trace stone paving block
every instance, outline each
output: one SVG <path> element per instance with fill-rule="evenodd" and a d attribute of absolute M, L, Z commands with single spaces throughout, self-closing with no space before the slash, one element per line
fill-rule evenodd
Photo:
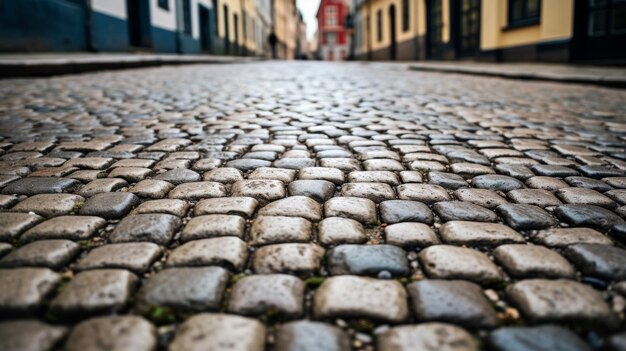
<path fill-rule="evenodd" d="M 128 190 L 132 193 L 140 197 L 151 198 L 156 198 L 156 199 L 165 197 L 168 193 L 168 192 L 174 188 L 174 185 L 164 181 L 149 179 L 138 182 Z"/>
<path fill-rule="evenodd" d="M 118 192 L 108 193 L 97 194 L 88 199 L 82 207 L 79 212 L 81 215 L 92 216 L 97 216 L 106 219 L 118 219 L 123 217 L 129 213 L 135 207 L 139 205 L 140 201 L 138 197 L 132 193 Z"/>
<path fill-rule="evenodd" d="M 534 278 L 538 277 L 553 278 L 574 278 L 576 272 L 569 262 L 558 253 L 541 246 L 531 245 L 501 245 L 493 251 L 493 255 L 497 262 L 512 276 L 518 278 Z"/>
<path fill-rule="evenodd" d="M 588 227 L 603 230 L 609 230 L 613 225 L 624 223 L 624 221 L 621 217 L 607 209 L 593 205 L 575 204 L 566 204 L 556 208 L 554 212 L 558 218 L 573 226 L 579 227 Z"/>
<path fill-rule="evenodd" d="M 174 185 L 179 185 L 185 183 L 194 182 L 198 182 L 201 180 L 201 176 L 195 171 L 183 168 L 176 168 L 157 175 L 153 179 L 159 180 L 166 181 Z"/>
<path fill-rule="evenodd" d="M 608 196 L 610 198 L 621 205 L 622 205 L 626 204 L 626 190 L 624 189 L 617 189 L 615 190 L 611 190 L 604 193 L 604 195 Z"/>
<path fill-rule="evenodd" d="M 49 269 L 45 268 L 15 268 L 11 269 L 0 269 L 0 286 L 4 287 L 0 291 L 0 314 L 4 317 L 21 317 L 33 315 L 37 313 L 42 309 L 46 299 L 52 294 L 55 288 L 61 281 L 61 276 Z"/>
<path fill-rule="evenodd" d="M 464 179 L 464 178 L 456 174 L 436 171 L 432 171 L 428 173 L 429 183 L 432 184 L 441 186 L 448 189 L 456 189 L 468 187 L 468 183 Z"/>
<path fill-rule="evenodd" d="M 575 264 L 582 274 L 609 280 L 622 280 L 626 279 L 626 250 L 617 247 L 598 244 L 577 244 L 568 247 L 565 252 L 568 259 Z"/>
<path fill-rule="evenodd" d="M 315 244 L 286 243 L 282 244 L 269 245 L 258 248 L 254 253 L 252 260 L 252 267 L 255 272 L 261 274 L 282 273 L 286 273 L 306 276 L 311 275 L 319 271 L 326 250 Z"/>
<path fill-rule="evenodd" d="M 272 202 L 263 207 L 258 213 L 259 216 L 276 216 L 297 217 L 301 217 L 311 221 L 318 221 L 322 219 L 322 213 L 320 204 L 311 198 L 304 196 L 291 196 L 286 198 Z"/>
<path fill-rule="evenodd" d="M 164 245 L 168 244 L 171 240 L 174 234 L 180 226 L 181 220 L 176 216 L 165 214 L 141 214 L 127 217 L 126 217 L 118 224 L 109 236 L 109 241 L 114 243 L 140 241 L 144 241 L 153 242 L 157 244 Z"/>
<path fill-rule="evenodd" d="M 5 209 L 9 208 L 13 206 L 18 202 L 18 198 L 16 196 L 10 195 L 1 195 L 0 193 L 0 209 Z"/>
<path fill-rule="evenodd" d="M 400 183 L 396 174 L 390 171 L 355 171 L 348 174 L 349 182 L 352 183 L 384 183 L 393 186 L 399 185 Z"/>
<path fill-rule="evenodd" d="M 214 198 L 227 196 L 227 190 L 221 183 L 213 182 L 189 182 L 178 185 L 168 193 L 168 197 L 172 199 L 197 200 L 205 198 Z"/>
<path fill-rule="evenodd" d="M 183 229 L 181 237 L 181 241 L 186 241 L 223 236 L 234 236 L 243 237 L 246 224 L 244 218 L 234 215 L 224 215 L 217 214 L 213 215 L 205 215 L 192 218 Z"/>
<path fill-rule="evenodd" d="M 330 168 L 337 169 L 343 172 L 347 172 L 356 171 L 362 170 L 363 168 L 358 160 L 350 158 L 325 158 L 320 160 L 319 165 L 324 168 Z"/>
<path fill-rule="evenodd" d="M 320 350 L 331 351 L 338 351 L 347 350 L 351 348 L 350 338 L 345 332 L 338 328 L 322 323 L 302 320 L 288 323 L 279 326 L 276 332 L 276 351 L 316 351 Z"/>
<path fill-rule="evenodd" d="M 132 183 L 134 182 L 138 182 L 143 180 L 147 177 L 153 174 L 153 172 L 150 168 L 138 167 L 118 167 L 111 170 L 108 175 L 109 178 L 120 178 Z"/>
<path fill-rule="evenodd" d="M 0 267 L 45 267 L 57 270 L 61 269 L 77 255 L 80 251 L 80 246 L 72 241 L 66 240 L 40 240 L 25 245 L 16 249 L 1 259 L 0 260 Z"/>
<path fill-rule="evenodd" d="M 102 193 L 114 192 L 124 187 L 128 186 L 128 184 L 125 180 L 121 179 L 113 178 L 105 178 L 103 179 L 95 179 L 91 181 L 87 184 L 82 187 L 81 188 L 78 194 L 84 197 L 90 197 Z"/>
<path fill-rule="evenodd" d="M 312 226 L 310 222 L 303 218 L 295 217 L 273 216 L 259 216 L 253 223 L 250 230 L 251 245 L 259 245 L 283 243 L 294 242 L 309 242 L 312 238 Z"/>
<path fill-rule="evenodd" d="M 64 326 L 57 326 L 48 324 L 35 320 L 14 320 L 10 321 L 0 322 L 0 349 L 7 351 L 48 351 L 54 349 L 55 345 L 58 345 L 68 331 Z"/>
<path fill-rule="evenodd" d="M 394 327 L 378 336 L 377 341 L 377 346 L 380 351 L 401 351 L 418 350 L 433 351 L 437 350 L 446 351 L 479 351 L 478 342 L 467 332 L 463 329 L 453 325 L 442 323 L 430 322 L 432 323 L 423 323 L 416 325 L 409 325 Z"/>
<path fill-rule="evenodd" d="M 612 241 L 605 235 L 591 228 L 555 228 L 539 231 L 536 235 L 532 236 L 532 239 L 535 243 L 544 245 L 550 247 L 561 247 L 581 243 L 593 244 L 612 245 Z"/>
<path fill-rule="evenodd" d="M 305 287 L 305 283 L 297 277 L 281 274 L 268 274 L 262 275 L 248 276 L 238 280 L 232 288 L 228 305 L 228 311 L 232 313 L 247 315 L 259 315 L 268 313 L 272 313 L 287 318 L 295 318 L 300 317 L 303 313 L 303 304 Z"/>
<path fill-rule="evenodd" d="M 490 222 L 494 222 L 498 220 L 498 216 L 493 211 L 469 202 L 455 201 L 442 201 L 434 204 L 433 208 L 436 214 L 444 221 L 454 221 L 458 220 L 463 221 Z"/>
<path fill-rule="evenodd" d="M 543 350 L 566 351 L 590 351 L 591 349 L 580 337 L 567 329 L 552 325 L 543 325 L 545 326 L 527 327 L 507 327 L 498 329 L 490 333 L 487 340 L 490 347 L 497 351 L 520 350 L 535 351 Z"/>
<path fill-rule="evenodd" d="M 98 317 L 87 320 L 80 323 L 73 328 L 65 344 L 65 350 L 70 351 L 125 350 L 148 351 L 152 351 L 156 349 L 158 344 L 158 340 L 156 328 L 152 324 L 140 317 L 134 316 L 109 316 L 105 317 Z"/>
<path fill-rule="evenodd" d="M 359 244 L 368 241 L 362 224 L 353 219 L 336 217 L 327 217 L 319 223 L 318 230 L 318 240 L 323 245 L 334 245 L 347 243 L 354 244 Z"/>
<path fill-rule="evenodd" d="M 525 318 L 532 323 L 583 323 L 598 326 L 609 326 L 615 323 L 615 317 L 609 306 L 605 303 L 601 293 L 586 285 L 570 280 L 529 279 L 520 281 L 509 286 L 506 290 L 508 299 L 519 308 Z"/>
<path fill-rule="evenodd" d="M 384 231 L 386 243 L 392 245 L 403 247 L 424 247 L 439 244 L 439 240 L 433 230 L 428 226 L 424 224 L 407 222 L 408 223 L 399 223 L 387 226 Z"/>
<path fill-rule="evenodd" d="M 523 165 L 503 164 L 497 164 L 494 169 L 499 173 L 521 180 L 525 180 L 534 176 L 534 173 L 527 167 Z"/>
<path fill-rule="evenodd" d="M 263 180 L 261 179 L 270 180 L 278 180 L 286 184 L 293 181 L 297 172 L 297 171 L 292 169 L 278 168 L 261 167 L 254 170 L 254 171 L 246 177 L 250 180 Z M 299 172 L 302 173 L 302 170 Z"/>
<path fill-rule="evenodd" d="M 412 283 L 407 286 L 407 290 L 411 298 L 413 313 L 418 321 L 434 321 L 445 322 L 462 326 L 470 329 L 493 328 L 499 324 L 496 312 L 480 287 L 476 284 L 460 280 L 425 280 Z"/>
<path fill-rule="evenodd" d="M 557 224 L 557 220 L 551 216 L 548 212 L 537 206 L 524 204 L 506 204 L 498 207 L 497 210 L 498 214 L 504 219 L 507 225 L 517 230 L 523 230 L 542 229 L 554 226 Z"/>
<path fill-rule="evenodd" d="M 363 168 L 367 171 L 401 171 L 405 170 L 404 166 L 399 162 L 395 160 L 387 159 L 371 159 L 362 162 Z"/>
<path fill-rule="evenodd" d="M 31 212 L 46 217 L 54 217 L 68 214 L 72 212 L 77 212 L 85 202 L 85 200 L 82 196 L 67 194 L 41 194 L 32 196 L 20 202 L 12 208 L 12 211 L 19 212 Z"/>
<path fill-rule="evenodd" d="M 434 220 L 432 212 L 425 204 L 416 201 L 402 200 L 388 200 L 380 203 L 379 208 L 382 221 L 389 224 L 404 222 L 418 222 L 432 224 Z"/>
<path fill-rule="evenodd" d="M 337 197 L 331 199 L 324 204 L 324 213 L 326 217 L 342 217 L 355 220 L 365 224 L 377 224 L 377 216 L 375 204 L 373 201 L 368 199 L 355 197 Z"/>
<path fill-rule="evenodd" d="M 74 267 L 77 270 L 85 270 L 109 268 L 115 268 L 126 269 L 138 274 L 147 272 L 153 263 L 162 256 L 163 252 L 159 246 L 153 243 L 140 242 L 142 243 L 132 243 L 110 244 L 97 247 L 92 250 L 78 261 Z"/>
<path fill-rule="evenodd" d="M 202 200 L 196 203 L 194 210 L 194 215 L 199 216 L 199 215 L 218 214 L 232 214 L 242 216 L 248 218 L 252 216 L 258 205 L 258 201 L 256 199 L 249 197 L 229 197 L 227 198 L 215 198 Z"/>
<path fill-rule="evenodd" d="M 14 213 L 0 212 L 0 240 L 9 241 L 17 238 L 20 234 L 44 220 L 41 216 L 35 214 L 25 213 Z"/>
<path fill-rule="evenodd" d="M 0 258 L 4 257 L 6 255 L 13 250 L 13 246 L 11 244 L 5 243 L 0 243 Z"/>
<path fill-rule="evenodd" d="M 286 192 L 283 183 L 277 180 L 245 180 L 234 183 L 232 187 L 232 196 L 239 196 L 252 197 L 263 203 L 265 203 L 286 197 Z"/>
<path fill-rule="evenodd" d="M 329 181 L 335 184 L 335 185 L 339 185 L 343 183 L 345 178 L 343 173 L 341 169 L 329 167 L 311 167 L 301 169 L 298 174 L 298 179 L 305 180 L 324 180 Z"/>
<path fill-rule="evenodd" d="M 564 179 L 571 187 L 588 188 L 603 193 L 609 191 L 613 189 L 613 187 L 601 180 L 591 178 L 583 177 L 572 177 L 568 177 Z"/>
<path fill-rule="evenodd" d="M 391 186 L 385 183 L 344 183 L 341 188 L 341 195 L 348 197 L 357 197 L 366 198 L 378 203 L 382 201 L 394 199 L 395 198 L 395 194 Z"/>
<path fill-rule="evenodd" d="M 322 203 L 332 197 L 335 191 L 335 185 L 329 181 L 321 180 L 297 180 L 289 183 L 288 187 L 289 195 L 292 196 L 306 196 L 311 198 L 318 202 Z"/>
<path fill-rule="evenodd" d="M 173 199 L 160 199 L 156 200 L 150 200 L 142 203 L 132 212 L 135 214 L 161 213 L 174 215 L 178 217 L 183 217 L 187 212 L 189 208 L 189 203 L 183 200 Z"/>
<path fill-rule="evenodd" d="M 233 183 L 244 179 L 241 171 L 235 168 L 226 167 L 224 168 L 216 168 L 208 171 L 202 175 L 202 180 L 206 181 L 217 182 L 228 184 L 232 184 Z"/>
<path fill-rule="evenodd" d="M 543 208 L 550 206 L 558 206 L 562 204 L 562 202 L 548 190 L 540 189 L 517 189 L 519 190 L 514 190 L 507 193 L 507 197 L 516 203 L 523 204 L 534 205 Z"/>
<path fill-rule="evenodd" d="M 61 319 L 81 319 L 89 315 L 102 314 L 121 311 L 126 307 L 139 282 L 137 276 L 129 271 L 118 269 L 104 269 L 81 272 L 75 275 L 63 290 L 51 301 L 50 308 L 50 313 Z"/>
<path fill-rule="evenodd" d="M 326 257 L 326 264 L 327 268 L 332 275 L 363 275 L 378 276 L 382 274 L 394 276 L 406 276 L 410 274 L 410 266 L 405 251 L 398 247 L 390 245 L 384 245 L 341 245 L 334 248 L 329 251 Z"/>
<path fill-rule="evenodd" d="M 419 183 L 423 182 L 423 178 L 420 172 L 416 171 L 400 171 L 399 174 L 403 183 Z"/>
<path fill-rule="evenodd" d="M 469 280 L 481 284 L 487 285 L 500 282 L 503 278 L 501 273 L 493 262 L 484 254 L 478 251 L 472 249 L 447 245 L 435 245 L 427 248 L 421 251 L 418 256 L 422 268 L 430 278 L 439 279 L 458 279 Z"/>
<path fill-rule="evenodd" d="M 245 242 L 238 238 L 232 237 L 222 237 L 198 240 L 191 241 L 178 247 L 171 252 L 166 263 L 168 266 L 175 267 L 196 266 L 225 265 L 232 268 L 237 271 L 242 270 L 247 260 L 248 254 L 248 248 Z"/>
<path fill-rule="evenodd" d="M 449 201 L 451 198 L 446 189 L 438 185 L 424 184 L 404 184 L 397 187 L 398 198 L 404 200 L 410 200 L 423 202 L 429 204 L 441 201 Z"/>
<path fill-rule="evenodd" d="M 31 178 L 23 178 L 10 183 L 2 189 L 2 194 L 9 194 L 26 195 L 30 196 L 42 194 L 72 192 L 79 189 L 81 187 L 81 183 L 76 180 L 68 178 L 44 177 L 35 177 Z"/>
<path fill-rule="evenodd" d="M 202 313 L 195 315 L 187 320 L 178 328 L 174 337 L 168 349 L 170 351 L 192 351 L 211 350 L 254 351 L 263 351 L 265 343 L 265 327 L 258 320 L 233 315 L 223 314 Z"/>
<path fill-rule="evenodd" d="M 180 311 L 196 311 L 217 310 L 221 307 L 222 297 L 229 279 L 229 274 L 226 269 L 219 267 L 185 267 L 183 268 L 168 268 L 157 273 L 146 280 L 137 294 L 137 301 L 136 308 L 143 313 L 149 313 L 152 308 L 159 307 L 171 308 Z"/>
<path fill-rule="evenodd" d="M 496 246 L 509 243 L 524 243 L 524 237 L 514 230 L 504 225 L 495 223 L 488 223 L 461 221 L 450 221 L 440 227 L 439 232 L 442 239 L 446 244 L 459 245 L 475 245 Z"/>
<path fill-rule="evenodd" d="M 551 177 L 541 176 L 536 176 L 527 179 L 525 183 L 529 188 L 541 189 L 553 192 L 559 189 L 569 187 L 569 185 L 564 181 L 560 179 Z"/>
<path fill-rule="evenodd" d="M 314 297 L 313 312 L 316 318 L 369 318 L 397 324 L 407 319 L 409 314 L 407 302 L 407 294 L 404 288 L 399 282 L 392 280 L 379 280 L 372 278 L 351 276 L 347 275 L 327 278 L 317 290 Z"/>
<path fill-rule="evenodd" d="M 608 197 L 592 189 L 580 188 L 575 187 L 571 188 L 563 188 L 555 191 L 555 195 L 560 198 L 564 202 L 570 204 L 581 204 L 594 205 L 607 208 L 613 208 L 618 207 L 616 203 Z"/>
<path fill-rule="evenodd" d="M 254 159 L 240 159 L 238 160 L 233 160 L 226 162 L 225 166 L 236 168 L 244 172 L 252 171 L 258 168 L 267 167 L 271 166 L 272 164 L 270 161 Z"/>
<path fill-rule="evenodd" d="M 91 216 L 59 216 L 45 221 L 28 230 L 21 236 L 21 240 L 26 241 L 51 239 L 85 240 L 93 237 L 97 232 L 101 228 L 106 224 L 105 220 L 99 217 Z"/>

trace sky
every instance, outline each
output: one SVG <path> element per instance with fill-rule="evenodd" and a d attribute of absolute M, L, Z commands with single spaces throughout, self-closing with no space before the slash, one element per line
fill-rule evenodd
<path fill-rule="evenodd" d="M 302 13 L 304 21 L 307 27 L 307 38 L 312 39 L 317 29 L 317 21 L 316 16 L 317 10 L 319 6 L 320 0 L 297 0 L 297 6 L 298 10 Z"/>

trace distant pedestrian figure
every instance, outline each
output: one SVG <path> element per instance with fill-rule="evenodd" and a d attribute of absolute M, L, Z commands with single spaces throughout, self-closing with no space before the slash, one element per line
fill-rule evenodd
<path fill-rule="evenodd" d="M 276 56 L 276 47 L 278 40 L 276 34 L 273 32 L 271 32 L 268 38 L 268 42 L 271 47 L 272 54 L 272 58 L 274 59 L 278 58 Z"/>

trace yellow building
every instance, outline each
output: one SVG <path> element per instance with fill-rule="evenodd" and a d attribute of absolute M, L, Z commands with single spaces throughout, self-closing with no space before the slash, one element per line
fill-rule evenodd
<path fill-rule="evenodd" d="M 295 0 L 274 0 L 273 9 L 274 32 L 278 41 L 276 49 L 277 53 L 277 58 L 286 59 L 295 59 L 297 52 L 298 26 L 298 13 L 296 7 Z"/>
<path fill-rule="evenodd" d="M 586 61 L 623 63 L 626 58 L 626 3 L 622 0 L 589 1 L 585 0 L 355 0 L 355 15 L 356 42 L 355 49 L 356 58 L 376 60 L 402 60 L 431 59 L 436 60 L 469 59 L 489 61 L 532 61 L 573 62 Z"/>

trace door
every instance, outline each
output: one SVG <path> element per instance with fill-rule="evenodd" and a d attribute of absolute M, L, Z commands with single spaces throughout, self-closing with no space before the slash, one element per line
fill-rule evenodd
<path fill-rule="evenodd" d="M 211 32 L 210 13 L 208 9 L 202 5 L 198 5 L 199 12 L 200 32 L 200 39 L 201 47 L 202 51 L 207 52 L 211 52 L 211 36 L 212 38 Z"/>
<path fill-rule="evenodd" d="M 128 21 L 129 42 L 132 47 L 147 48 L 152 47 L 149 1 L 147 0 L 126 0 Z"/>
<path fill-rule="evenodd" d="M 572 58 L 575 60 L 607 60 L 626 59 L 626 1 L 622 0 L 575 0 L 574 33 L 572 47 Z"/>
<path fill-rule="evenodd" d="M 391 5 L 389 9 L 389 20 L 390 26 L 389 30 L 390 34 L 390 60 L 397 60 L 397 44 L 396 21 L 396 10 L 395 5 Z"/>
<path fill-rule="evenodd" d="M 480 48 L 480 16 L 481 0 L 455 0 L 453 3 L 453 20 L 455 25 L 453 31 L 455 50 L 457 57 L 472 57 L 478 55 Z"/>
<path fill-rule="evenodd" d="M 426 2 L 427 18 L 427 30 L 426 43 L 427 59 L 441 59 L 443 56 L 443 42 L 442 35 L 443 21 L 442 0 L 430 0 Z"/>
<path fill-rule="evenodd" d="M 228 5 L 223 5 L 224 31 L 224 44 L 225 52 L 226 54 L 230 54 L 230 48 L 229 17 Z"/>

